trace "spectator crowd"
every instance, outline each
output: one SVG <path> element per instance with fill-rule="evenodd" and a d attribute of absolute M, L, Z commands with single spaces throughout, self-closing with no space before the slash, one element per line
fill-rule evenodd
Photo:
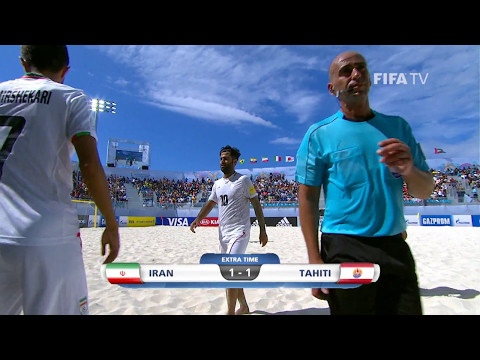
<path fill-rule="evenodd" d="M 173 204 L 193 204 L 206 201 L 211 191 L 214 181 L 210 178 L 174 180 L 165 178 L 160 180 L 150 179 L 127 178 L 113 175 L 107 177 L 112 200 L 117 203 L 128 202 L 125 184 L 132 184 L 142 198 L 150 203 L 150 206 L 167 206 Z M 435 188 L 428 202 L 448 202 L 447 198 L 459 192 L 464 192 L 473 201 L 478 201 L 478 192 L 480 188 L 480 169 L 475 166 L 459 169 L 453 168 L 442 171 L 431 170 L 435 183 Z M 269 175 L 257 176 L 251 179 L 262 203 L 266 204 L 279 202 L 297 204 L 298 184 L 295 180 L 287 180 L 284 174 L 270 173 Z M 73 171 L 73 190 L 71 194 L 72 199 L 85 200 L 91 200 L 90 195 L 79 171 Z M 406 204 L 419 203 L 422 201 L 411 197 L 404 184 L 404 200 Z"/>
<path fill-rule="evenodd" d="M 125 184 L 129 179 L 115 175 L 111 175 L 107 177 L 108 184 L 112 201 L 119 203 L 123 203 L 128 201 Z M 89 192 L 87 187 L 83 181 L 82 176 L 80 171 L 73 171 L 72 177 L 73 183 L 73 189 L 71 193 L 71 198 L 77 200 L 91 200 L 91 196 Z"/>
<path fill-rule="evenodd" d="M 180 204 L 191 203 L 195 204 L 202 199 L 197 199 L 198 194 L 205 194 L 211 191 L 213 183 L 212 179 L 205 180 L 205 178 L 192 180 L 185 179 L 183 180 L 173 180 L 164 178 L 160 180 L 150 179 L 138 179 L 134 178 L 130 180 L 137 190 L 138 193 L 145 199 L 153 200 L 156 198 L 157 205 L 162 206 L 165 204 Z"/>
<path fill-rule="evenodd" d="M 478 166 L 469 166 L 471 167 L 457 168 L 448 168 L 443 171 L 431 170 L 435 184 L 434 190 L 430 198 L 426 202 L 449 202 L 448 198 L 454 199 L 458 197 L 458 193 L 465 197 L 465 202 L 469 202 L 478 201 L 478 192 L 480 188 L 480 170 Z M 407 192 L 405 184 L 404 185 L 404 199 L 405 203 L 418 203 L 422 200 L 415 199 Z"/>

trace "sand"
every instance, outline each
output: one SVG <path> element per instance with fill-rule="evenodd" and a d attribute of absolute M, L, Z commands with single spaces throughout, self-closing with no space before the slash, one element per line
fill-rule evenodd
<path fill-rule="evenodd" d="M 480 228 L 466 227 L 410 227 L 408 241 L 416 261 L 424 315 L 480 315 L 480 283 L 478 279 L 480 267 Z M 103 229 L 81 229 L 84 258 L 89 291 L 89 307 L 91 315 L 224 315 L 227 309 L 224 289 L 127 289 L 110 283 L 101 277 L 100 237 Z M 218 228 L 198 228 L 196 234 L 192 234 L 188 227 L 171 227 L 159 226 L 143 228 L 120 228 L 121 250 L 116 262 L 136 262 L 142 264 L 198 264 L 202 254 L 218 252 Z M 311 289 L 296 289 L 275 288 L 271 289 L 244 289 L 252 315 L 329 315 L 328 302 L 311 297 Z M 258 243 L 258 228 L 252 228 L 251 240 L 246 253 L 274 253 L 278 255 L 282 263 L 307 263 L 306 249 L 300 227 L 278 228 L 268 227 L 267 231 L 270 241 L 264 249 Z"/>

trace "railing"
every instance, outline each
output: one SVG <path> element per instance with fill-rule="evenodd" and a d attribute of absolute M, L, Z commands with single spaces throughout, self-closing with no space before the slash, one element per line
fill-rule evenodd
<path fill-rule="evenodd" d="M 195 203 L 189 202 L 177 203 L 156 203 L 154 207 L 161 207 L 159 208 L 170 209 L 172 208 L 177 209 L 181 209 L 200 208 L 204 206 L 208 201 L 200 201 Z M 297 201 L 277 201 L 279 202 L 271 201 L 260 201 L 261 205 L 265 208 L 272 207 L 298 207 L 299 205 Z M 249 207 L 252 207 L 251 203 Z"/>
<path fill-rule="evenodd" d="M 128 200 L 119 200 L 115 201 L 115 199 L 112 203 L 114 207 L 115 208 L 128 209 Z"/>
<path fill-rule="evenodd" d="M 479 197 L 473 197 L 467 196 L 463 195 L 451 198 L 430 198 L 426 200 L 416 199 L 404 200 L 404 206 L 434 206 L 457 205 L 480 205 Z M 147 208 L 179 209 L 201 208 L 206 204 L 206 200 L 193 203 L 189 201 L 173 203 L 165 202 L 161 203 L 156 201 L 153 197 L 143 197 L 143 206 Z M 260 201 L 263 208 L 281 208 L 298 207 L 299 205 L 298 201 Z M 128 209 L 128 201 L 111 200 L 114 208 Z M 325 202 L 322 195 L 322 197 L 319 204 L 320 208 L 325 208 Z M 71 199 L 74 200 L 91 200 L 89 199 Z"/>
<path fill-rule="evenodd" d="M 465 201 L 465 197 L 463 200 L 457 199 L 451 199 L 443 198 L 437 199 L 429 198 L 431 199 L 424 200 L 416 199 L 403 201 L 405 206 L 427 206 L 450 205 L 480 205 L 480 200 L 473 198 L 470 200 Z"/>
<path fill-rule="evenodd" d="M 265 208 L 270 207 L 298 207 L 299 205 L 298 201 L 260 201 L 261 205 Z"/>
<path fill-rule="evenodd" d="M 94 208 L 95 207 L 95 203 L 89 198 L 70 198 L 73 202 L 77 203 L 77 208 L 83 206 L 87 208 L 90 207 Z M 113 200 L 112 198 L 112 204 L 114 208 L 117 208 L 128 209 L 128 200 Z"/>

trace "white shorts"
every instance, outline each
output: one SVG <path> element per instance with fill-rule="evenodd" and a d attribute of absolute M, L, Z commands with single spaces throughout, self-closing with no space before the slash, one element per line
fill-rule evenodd
<path fill-rule="evenodd" d="M 25 315 L 73 315 L 88 314 L 88 290 L 81 246 L 81 240 L 78 236 L 76 241 L 57 245 L 37 246 L 20 246 L 0 244 L 0 315 L 5 314 L 21 314 L 22 309 Z"/>
<path fill-rule="evenodd" d="M 246 250 L 249 243 L 250 234 L 244 230 L 243 232 L 230 235 L 224 236 L 220 239 L 220 253 L 225 254 L 245 254 Z"/>

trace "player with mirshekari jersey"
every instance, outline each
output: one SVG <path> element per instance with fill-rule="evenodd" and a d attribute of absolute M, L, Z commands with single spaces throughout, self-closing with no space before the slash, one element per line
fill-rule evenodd
<path fill-rule="evenodd" d="M 193 233 L 200 223 L 218 203 L 219 219 L 219 227 L 220 253 L 227 254 L 245 254 L 250 238 L 250 202 L 253 207 L 259 224 L 260 230 L 259 240 L 263 247 L 268 243 L 263 212 L 256 191 L 249 177 L 236 172 L 235 169 L 240 153 L 236 148 L 225 146 L 220 151 L 220 166 L 224 176 L 215 182 L 207 204 L 202 209 L 189 228 Z M 243 289 L 227 289 L 228 314 L 241 314 L 249 312 Z M 238 299 L 240 306 L 239 310 L 235 312 L 235 307 Z"/>
<path fill-rule="evenodd" d="M 95 131 L 89 98 L 82 91 L 63 84 L 69 65 L 68 48 L 64 45 L 21 45 L 21 63 L 26 73 L 22 78 L 0 83 L 0 314 L 62 314 L 88 314 L 88 298 L 86 277 L 82 254 L 77 211 L 70 198 L 72 187 L 72 155 L 76 150 L 83 179 L 106 222 L 106 228 L 102 236 L 102 256 L 108 244 L 110 251 L 105 263 L 112 262 L 118 254 L 119 246 L 118 229 L 105 175 L 98 157 Z"/>

